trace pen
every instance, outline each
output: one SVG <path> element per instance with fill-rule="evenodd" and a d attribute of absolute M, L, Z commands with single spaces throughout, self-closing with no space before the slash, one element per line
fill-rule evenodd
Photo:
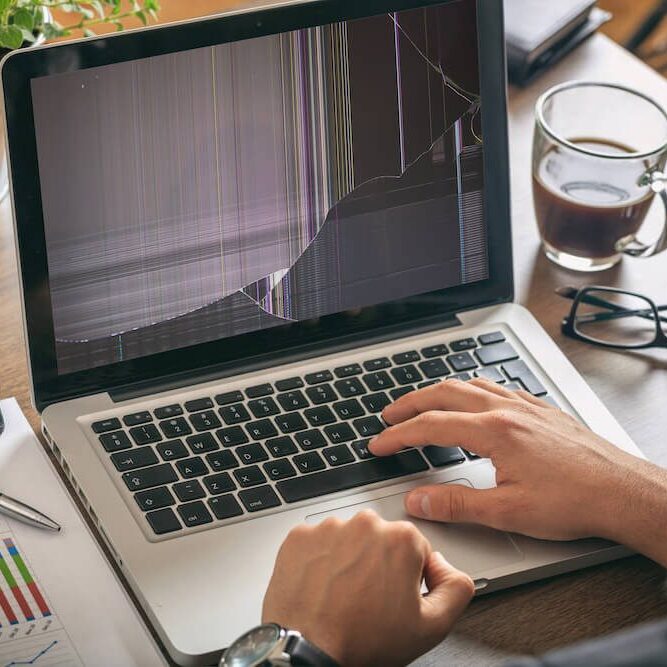
<path fill-rule="evenodd" d="M 4 494 L 0 494 L 0 513 L 16 520 L 35 527 L 50 530 L 57 532 L 61 530 L 61 526 L 45 515 L 33 508 L 23 503 Z"/>

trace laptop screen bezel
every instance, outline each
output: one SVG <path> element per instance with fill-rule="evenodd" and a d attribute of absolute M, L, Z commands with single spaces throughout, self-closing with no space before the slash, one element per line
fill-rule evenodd
<path fill-rule="evenodd" d="M 506 76 L 502 0 L 477 0 L 477 10 L 485 174 L 485 214 L 488 230 L 489 276 L 487 280 L 371 307 L 353 315 L 344 313 L 329 315 L 316 321 L 297 323 L 59 376 L 56 355 L 31 89 L 33 78 L 144 58 L 384 13 L 444 4 L 443 0 L 367 0 L 363 3 L 346 0 L 317 0 L 219 16 L 39 48 L 16 51 L 5 58 L 1 69 L 16 233 L 28 351 L 34 401 L 38 411 L 52 403 L 138 384 L 147 387 L 160 384 L 169 378 L 186 373 L 193 379 L 220 370 L 220 374 L 249 365 L 280 363 L 282 359 L 333 349 L 341 339 L 353 337 L 360 342 L 390 330 L 398 335 L 433 321 L 449 321 L 456 313 L 513 300 L 513 288 L 506 99 Z"/>

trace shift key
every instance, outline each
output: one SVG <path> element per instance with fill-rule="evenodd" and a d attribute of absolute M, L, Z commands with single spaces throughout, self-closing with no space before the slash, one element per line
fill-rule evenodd
<path fill-rule="evenodd" d="M 130 491 L 137 491 L 178 481 L 178 477 L 170 463 L 163 464 L 126 473 L 122 475 L 123 480 Z"/>

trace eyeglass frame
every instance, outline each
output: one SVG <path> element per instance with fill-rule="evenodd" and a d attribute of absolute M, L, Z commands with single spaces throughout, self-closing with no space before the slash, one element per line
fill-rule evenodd
<path fill-rule="evenodd" d="M 617 288 L 594 286 L 590 286 L 579 289 L 568 316 L 563 319 L 561 326 L 562 333 L 572 339 L 598 346 L 603 348 L 625 350 L 638 350 L 656 348 L 667 348 L 667 335 L 660 324 L 661 317 L 659 308 L 653 300 L 644 295 Z M 620 344 L 608 343 L 584 336 L 576 330 L 576 316 L 577 310 L 587 294 L 596 291 L 620 294 L 642 299 L 650 305 L 653 311 L 656 333 L 653 342 L 634 345 L 630 344 L 626 345 Z"/>

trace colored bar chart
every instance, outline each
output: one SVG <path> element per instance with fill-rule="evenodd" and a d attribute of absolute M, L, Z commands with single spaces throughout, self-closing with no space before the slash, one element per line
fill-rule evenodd
<path fill-rule="evenodd" d="M 26 621 L 34 621 L 35 617 L 25 597 L 8 565 L 8 564 L 4 556 L 0 552 L 0 573 L 4 579 L 19 607 Z"/>
<path fill-rule="evenodd" d="M 51 616 L 51 612 L 43 596 L 26 565 L 14 542 L 11 538 L 5 538 L 4 542 L 9 554 L 13 560 L 22 577 L 24 582 L 28 588 L 38 606 L 40 612 L 43 617 Z"/>
<path fill-rule="evenodd" d="M 4 613 L 4 614 L 10 625 L 14 625 L 18 624 L 18 620 L 7 597 L 4 592 L 0 589 L 0 607 Z"/>

